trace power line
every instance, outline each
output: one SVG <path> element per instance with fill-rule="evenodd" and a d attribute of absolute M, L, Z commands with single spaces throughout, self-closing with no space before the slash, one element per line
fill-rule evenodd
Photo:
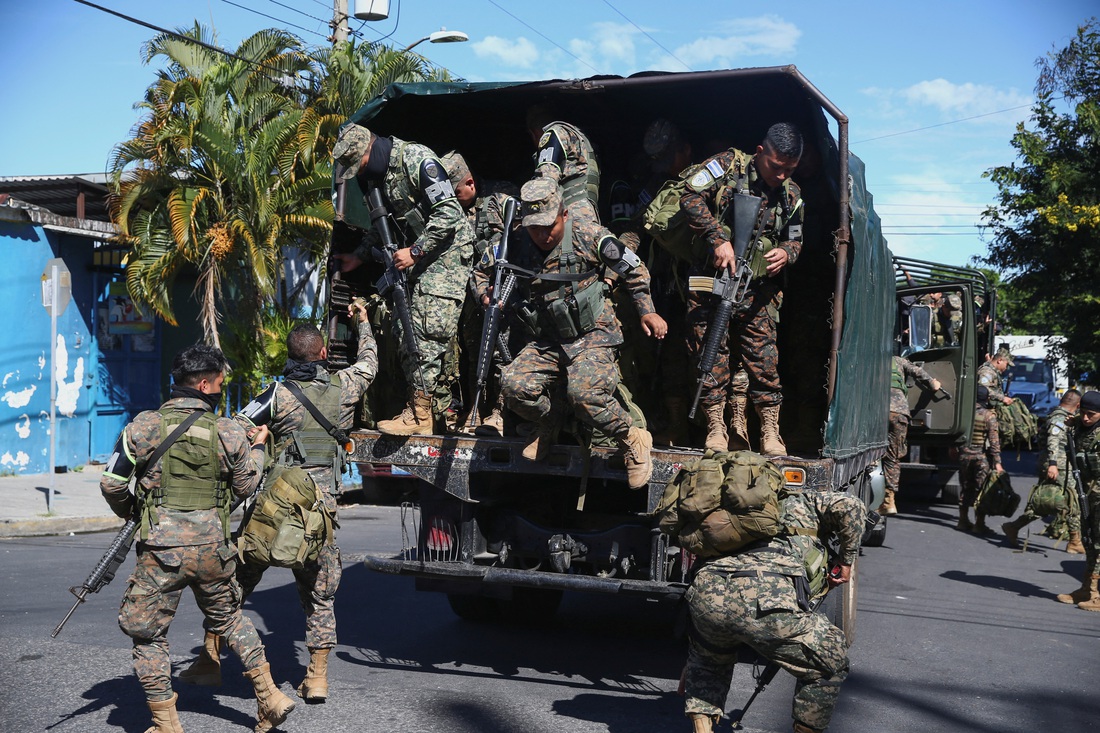
<path fill-rule="evenodd" d="M 693 71 L 692 67 L 675 55 L 675 54 L 660 43 L 646 31 L 629 18 L 607 0 L 602 0 L 606 5 L 617 13 L 635 28 L 642 33 L 651 41 L 674 59 L 680 63 L 689 71 Z"/>
<path fill-rule="evenodd" d="M 316 31 L 296 24 L 290 23 L 282 19 L 267 14 L 229 0 L 221 0 L 225 3 L 253 13 L 285 25 L 302 30 L 306 32 L 312 33 L 326 39 L 329 37 L 322 33 Z"/>
<path fill-rule="evenodd" d="M 279 6 L 290 10 L 329 26 L 330 21 L 326 19 L 320 18 L 283 3 L 278 0 L 267 0 L 270 2 Z"/>
<path fill-rule="evenodd" d="M 1029 104 L 1014 107 L 964 118 L 913 129 L 855 141 L 850 144 L 855 145 L 897 136 L 909 134 L 934 129 L 940 127 L 978 119 L 1021 109 L 1029 108 L 1033 105 Z"/>
<path fill-rule="evenodd" d="M 595 74 L 600 74 L 600 71 L 553 40 L 506 9 L 493 0 L 486 0 L 492 5 L 506 14 L 542 38 L 592 70 Z"/>

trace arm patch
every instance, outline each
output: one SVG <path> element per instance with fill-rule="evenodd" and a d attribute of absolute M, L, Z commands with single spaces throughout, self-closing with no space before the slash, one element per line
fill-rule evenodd
<path fill-rule="evenodd" d="M 278 383 L 274 382 L 264 392 L 250 401 L 239 413 L 250 421 L 255 426 L 269 424 L 273 415 L 274 400 Z"/>
<path fill-rule="evenodd" d="M 419 171 L 419 181 L 420 189 L 431 208 L 447 200 L 455 198 L 454 190 L 450 180 L 442 166 L 434 157 L 426 157 L 421 161 Z"/>
<path fill-rule="evenodd" d="M 625 276 L 636 268 L 641 262 L 640 257 L 614 237 L 609 235 L 602 238 L 599 245 L 599 252 L 600 258 L 608 267 L 621 276 Z"/>
<path fill-rule="evenodd" d="M 550 130 L 544 134 L 540 140 L 538 153 L 536 160 L 536 169 L 545 164 L 549 164 L 561 170 L 565 161 L 565 155 L 564 148 L 556 131 Z"/>
<path fill-rule="evenodd" d="M 136 466 L 132 457 L 129 453 L 126 443 L 125 430 L 118 438 L 113 452 L 108 460 L 103 472 L 118 478 L 124 481 L 128 481 L 134 474 Z"/>

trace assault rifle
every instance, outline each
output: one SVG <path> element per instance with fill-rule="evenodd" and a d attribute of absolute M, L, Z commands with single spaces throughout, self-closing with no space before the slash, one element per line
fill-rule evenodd
<path fill-rule="evenodd" d="M 1089 510 L 1087 494 L 1083 485 L 1072 427 L 1067 425 L 1067 444 L 1066 448 L 1068 468 L 1072 473 L 1076 486 L 1080 512 L 1082 542 L 1087 546 L 1092 542 L 1089 518 Z"/>
<path fill-rule="evenodd" d="M 393 256 L 400 247 L 390 227 L 390 214 L 383 200 L 381 191 L 376 187 L 372 187 L 368 195 L 369 213 L 372 225 L 378 233 L 383 245 L 381 249 L 375 248 L 373 254 L 378 261 L 385 265 L 387 269 L 374 285 L 380 295 L 391 300 L 395 316 L 399 319 L 401 326 L 403 346 L 407 354 L 415 360 L 418 366 L 422 384 L 424 379 L 420 364 L 421 358 L 415 335 L 408 303 L 409 291 L 406 273 L 395 266 Z"/>
<path fill-rule="evenodd" d="M 511 362 L 512 357 L 501 332 L 501 320 L 504 310 L 516 284 L 517 276 L 516 271 L 508 264 L 508 252 L 511 234 L 517 206 L 516 198 L 510 197 L 505 201 L 503 217 L 503 232 L 494 253 L 495 259 L 494 272 L 490 300 L 484 314 L 476 371 L 476 387 L 468 424 L 473 426 L 479 414 L 478 409 L 481 396 L 486 386 L 494 352 L 499 350 L 505 363 Z"/>
<path fill-rule="evenodd" d="M 114 579 L 118 569 L 127 556 L 132 546 L 138 525 L 138 520 L 132 516 L 122 527 L 91 573 L 79 589 L 75 585 L 68 590 L 77 598 L 76 602 L 51 634 L 51 638 L 56 638 L 80 604 L 84 603 L 89 593 L 97 593 Z"/>
<path fill-rule="evenodd" d="M 732 215 L 731 240 L 736 258 L 733 271 L 725 267 L 718 277 L 700 276 L 690 276 L 688 286 L 690 290 L 713 293 L 720 299 L 706 332 L 706 340 L 698 365 L 697 389 L 689 414 L 689 419 L 694 417 L 704 387 L 709 380 L 713 383 L 712 373 L 719 352 L 725 341 L 735 306 L 744 300 L 752 277 L 748 256 L 758 237 L 757 223 L 764 201 L 761 197 L 736 192 L 727 214 Z"/>

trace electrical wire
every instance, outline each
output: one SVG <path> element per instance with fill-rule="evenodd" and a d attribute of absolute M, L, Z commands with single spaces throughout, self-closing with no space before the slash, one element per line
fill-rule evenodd
<path fill-rule="evenodd" d="M 1031 108 L 1032 104 L 1027 104 L 1001 110 L 981 114 L 968 117 L 904 131 L 897 132 L 852 142 L 851 145 L 855 145 L 889 138 L 928 130 L 959 123 L 973 120 L 1026 108 Z"/>
<path fill-rule="evenodd" d="M 553 40 L 509 11 L 493 0 L 486 0 L 492 5 L 511 17 L 522 25 L 538 35 L 542 38 L 592 70 L 595 74 L 600 74 L 600 71 Z"/>
<path fill-rule="evenodd" d="M 245 10 L 277 22 L 321 37 L 326 39 L 330 38 L 326 34 L 289 22 L 237 3 L 232 0 L 221 0 L 227 4 Z"/>
<path fill-rule="evenodd" d="M 604 4 L 613 10 L 640 32 L 645 35 L 648 39 L 685 67 L 689 71 L 693 71 L 691 66 L 676 56 L 675 54 L 660 43 L 651 35 L 623 13 L 608 0 L 603 0 Z"/>

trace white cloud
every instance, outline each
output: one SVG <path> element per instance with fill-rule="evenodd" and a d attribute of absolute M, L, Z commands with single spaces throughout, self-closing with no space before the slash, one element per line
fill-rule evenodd
<path fill-rule="evenodd" d="M 519 37 L 514 40 L 510 40 L 496 36 L 487 36 L 483 40 L 472 43 L 472 47 L 476 55 L 481 58 L 487 58 L 496 60 L 508 66 L 526 68 L 532 67 L 539 58 L 539 53 L 534 43 L 524 37 Z"/>
<path fill-rule="evenodd" d="M 698 71 L 707 68 L 737 66 L 739 59 L 762 56 L 788 58 L 794 54 L 801 32 L 795 25 L 775 15 L 767 15 L 754 18 L 745 18 L 726 21 L 717 24 L 721 34 L 703 37 L 677 48 L 673 55 Z"/>
<path fill-rule="evenodd" d="M 914 105 L 930 106 L 947 115 L 956 116 L 974 116 L 1029 105 L 1033 102 L 1031 96 L 1019 93 L 1016 89 L 1001 90 L 993 86 L 970 83 L 957 84 L 941 78 L 919 82 L 907 88 L 900 90 L 899 94 L 904 100 Z"/>

